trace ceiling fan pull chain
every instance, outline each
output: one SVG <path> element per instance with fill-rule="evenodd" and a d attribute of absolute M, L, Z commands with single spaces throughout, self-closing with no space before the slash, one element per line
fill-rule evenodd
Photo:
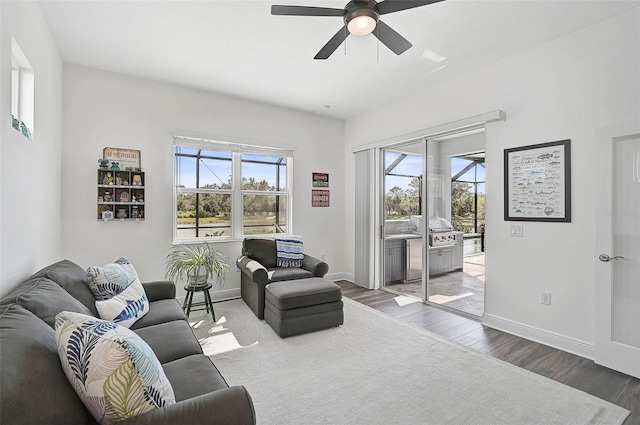
<path fill-rule="evenodd" d="M 345 34 L 344 41 L 344 54 L 346 57 L 347 53 L 347 47 L 348 39 L 347 41 L 348 32 L 346 24 L 344 27 Z"/>
<path fill-rule="evenodd" d="M 378 36 L 379 34 L 378 27 L 377 24 L 375 29 L 376 33 L 376 61 L 378 65 L 379 63 L 379 49 L 380 41 Z"/>

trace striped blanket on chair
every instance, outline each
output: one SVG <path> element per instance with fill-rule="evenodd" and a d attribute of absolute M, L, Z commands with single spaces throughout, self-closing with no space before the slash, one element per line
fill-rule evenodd
<path fill-rule="evenodd" d="M 281 238 L 276 238 L 277 262 L 277 267 L 301 267 L 304 255 L 303 250 L 303 243 L 299 238 L 293 237 L 285 237 Z"/>

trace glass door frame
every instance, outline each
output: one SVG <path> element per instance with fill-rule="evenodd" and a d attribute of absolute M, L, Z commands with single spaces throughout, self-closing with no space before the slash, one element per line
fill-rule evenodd
<path fill-rule="evenodd" d="M 401 150 L 402 147 L 419 144 L 421 145 L 420 154 L 422 157 L 422 167 L 421 171 L 422 183 L 420 186 L 420 210 L 424 212 L 426 206 L 426 190 L 424 182 L 424 177 L 426 170 L 426 163 L 424 159 L 426 152 L 426 137 L 420 137 L 407 140 L 402 142 L 390 144 L 377 149 L 378 163 L 377 171 L 378 179 L 379 213 L 378 218 L 380 223 L 379 227 L 380 231 L 379 240 L 380 246 L 378 251 L 379 265 L 379 289 L 389 292 L 393 294 L 410 298 L 414 298 L 415 296 L 387 287 L 386 282 L 386 270 L 385 266 L 386 244 L 385 236 L 387 233 L 386 218 L 387 214 L 386 197 L 386 175 L 385 152 L 392 150 Z M 425 233 L 425 227 L 423 226 L 421 237 L 422 243 L 422 276 L 420 281 L 422 286 L 420 302 L 426 303 L 426 297 L 425 270 L 428 271 L 428 264 L 425 255 L 428 244 L 428 232 Z"/>

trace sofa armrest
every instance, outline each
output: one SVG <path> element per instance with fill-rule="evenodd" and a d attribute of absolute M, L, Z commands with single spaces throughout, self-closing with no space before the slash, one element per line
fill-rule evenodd
<path fill-rule="evenodd" d="M 152 282 L 148 282 L 142 283 L 149 302 L 165 299 L 176 299 L 176 287 L 173 281 L 154 281 Z"/>
<path fill-rule="evenodd" d="M 247 256 L 242 256 L 237 259 L 236 264 L 239 270 L 246 275 L 253 281 L 257 283 L 265 285 L 269 282 L 268 271 L 263 265 Z"/>
<path fill-rule="evenodd" d="M 184 400 L 163 408 L 159 408 L 117 423 L 121 425 L 174 425 L 178 424 L 201 425 L 256 425 L 256 420 L 254 407 L 251 397 L 243 386 L 235 386 L 201 395 L 190 399 Z"/>
<path fill-rule="evenodd" d="M 305 254 L 302 263 L 302 268 L 309 271 L 314 274 L 315 277 L 324 277 L 328 273 L 329 267 L 327 263 L 313 257 Z"/>

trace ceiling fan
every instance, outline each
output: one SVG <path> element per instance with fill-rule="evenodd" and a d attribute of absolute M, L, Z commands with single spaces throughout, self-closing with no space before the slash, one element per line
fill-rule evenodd
<path fill-rule="evenodd" d="M 386 46 L 399 56 L 411 47 L 411 43 L 390 27 L 380 20 L 381 15 L 400 11 L 439 2 L 444 0 L 386 0 L 379 2 L 372 0 L 352 0 L 342 9 L 318 7 L 273 5 L 271 9 L 271 15 L 316 16 L 343 16 L 344 25 L 317 54 L 313 59 L 327 59 L 350 34 L 360 36 L 372 33 Z"/>

